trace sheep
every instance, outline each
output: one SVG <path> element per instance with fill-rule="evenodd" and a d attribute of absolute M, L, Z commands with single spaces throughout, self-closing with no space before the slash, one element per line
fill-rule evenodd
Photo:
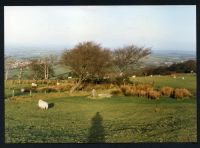
<path fill-rule="evenodd" d="M 31 86 L 36 87 L 37 87 L 37 84 L 36 83 L 32 83 Z"/>
<path fill-rule="evenodd" d="M 71 79 L 73 77 L 69 76 L 68 79 Z"/>
<path fill-rule="evenodd" d="M 184 77 L 181 78 L 184 80 Z"/>
<path fill-rule="evenodd" d="M 61 84 L 57 82 L 56 84 L 57 86 Z"/>
<path fill-rule="evenodd" d="M 48 109 L 48 103 L 42 100 L 39 100 L 38 103 L 39 108 L 44 109 Z"/>
<path fill-rule="evenodd" d="M 21 91 L 22 93 L 26 91 L 25 90 L 24 88 L 21 88 Z"/>
<path fill-rule="evenodd" d="M 133 75 L 132 78 L 136 78 L 136 75 Z"/>

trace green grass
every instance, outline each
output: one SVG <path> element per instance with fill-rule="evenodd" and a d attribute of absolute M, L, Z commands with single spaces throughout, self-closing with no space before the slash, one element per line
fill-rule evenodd
<path fill-rule="evenodd" d="M 196 96 L 194 95 L 192 98 L 183 100 L 177 100 L 162 96 L 160 100 L 148 100 L 147 98 L 143 98 L 119 96 L 114 96 L 110 98 L 102 99 L 90 99 L 86 96 L 92 93 L 90 92 L 79 91 L 75 93 L 75 96 L 69 96 L 67 92 L 55 93 L 33 93 L 33 97 L 29 97 L 29 93 L 24 95 L 20 94 L 19 89 L 27 85 L 28 84 L 11 84 L 9 80 L 5 87 L 5 94 L 9 98 L 11 95 L 12 88 L 16 88 L 19 94 L 14 100 L 10 99 L 5 100 L 5 143 L 88 143 L 98 143 L 102 142 L 111 143 L 124 143 L 153 142 L 197 142 L 197 113 Z M 183 74 L 174 79 L 168 76 L 138 77 L 131 79 L 135 82 L 149 83 L 153 81 L 155 82 L 155 87 L 159 88 L 163 86 L 170 86 L 176 88 L 187 88 L 195 94 L 196 91 L 196 76 L 189 74 Z M 48 101 L 53 107 L 47 110 L 42 110 L 37 107 L 38 99 L 42 99 Z M 97 90 L 97 93 L 108 93 L 110 90 Z M 184 76 L 185 80 L 180 79 Z"/>
<path fill-rule="evenodd" d="M 130 79 L 134 82 L 149 83 L 154 82 L 155 87 L 159 89 L 160 88 L 164 86 L 170 86 L 176 88 L 186 88 L 190 90 L 191 92 L 195 93 L 196 91 L 196 75 L 192 74 L 178 74 L 176 79 L 172 77 L 168 76 L 157 76 L 157 75 L 152 77 L 148 76 L 144 77 L 136 77 L 135 79 L 133 78 Z M 181 78 L 184 77 L 184 80 Z"/>
<path fill-rule="evenodd" d="M 5 123 L 6 143 L 24 143 L 28 142 L 33 143 L 67 143 L 74 142 L 72 143 L 101 142 L 113 143 L 134 142 L 196 142 L 197 121 L 196 120 L 196 104 L 195 99 L 189 99 L 178 101 L 168 98 L 163 98 L 157 101 L 149 100 L 145 98 L 140 98 L 117 96 L 108 99 L 94 100 L 89 99 L 86 97 L 64 97 L 64 95 L 56 97 L 52 99 L 47 99 L 44 94 L 36 94 L 31 98 L 27 97 L 17 100 L 6 100 L 5 105 Z M 37 107 L 37 101 L 42 98 L 55 106 L 47 110 L 42 110 Z M 156 107 L 160 110 L 158 112 L 154 111 Z M 56 93 L 52 93 L 52 96 L 56 96 Z"/>

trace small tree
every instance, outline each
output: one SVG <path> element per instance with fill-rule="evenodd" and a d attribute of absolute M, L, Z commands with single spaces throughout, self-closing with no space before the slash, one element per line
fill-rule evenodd
<path fill-rule="evenodd" d="M 54 73 L 53 66 L 51 62 L 47 61 L 47 59 L 45 58 L 43 59 L 35 59 L 31 60 L 30 66 L 31 72 L 32 70 L 32 75 L 34 79 L 50 79 L 48 78 L 54 75 Z"/>
<path fill-rule="evenodd" d="M 110 52 L 107 50 L 101 47 L 100 45 L 93 42 L 85 42 L 77 44 L 74 48 L 65 51 L 62 56 L 62 61 L 64 65 L 69 66 L 70 66 L 72 71 L 78 76 L 78 81 L 76 85 L 71 88 L 70 93 L 71 93 L 79 87 L 82 82 L 83 81 L 89 78 L 100 77 L 102 77 L 105 73 L 105 68 L 109 65 L 110 57 Z"/>

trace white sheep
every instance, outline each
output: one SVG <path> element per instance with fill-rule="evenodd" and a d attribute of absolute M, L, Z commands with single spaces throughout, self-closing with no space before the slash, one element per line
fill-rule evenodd
<path fill-rule="evenodd" d="M 48 109 L 48 103 L 42 100 L 39 100 L 38 103 L 39 108 L 44 109 Z"/>
<path fill-rule="evenodd" d="M 34 87 L 36 87 L 38 85 L 35 83 L 30 84 Z"/>
<path fill-rule="evenodd" d="M 184 80 L 184 77 L 181 78 Z"/>
<path fill-rule="evenodd" d="M 133 75 L 132 78 L 136 78 L 136 75 Z"/>
<path fill-rule="evenodd" d="M 71 76 L 67 78 L 69 79 L 73 78 L 71 77 Z"/>
<path fill-rule="evenodd" d="M 57 82 L 57 86 L 61 84 Z"/>
<path fill-rule="evenodd" d="M 22 93 L 26 91 L 25 90 L 24 88 L 21 88 L 21 91 Z"/>

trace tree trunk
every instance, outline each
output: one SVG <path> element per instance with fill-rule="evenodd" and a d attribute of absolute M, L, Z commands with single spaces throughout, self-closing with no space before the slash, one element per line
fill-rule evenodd
<path fill-rule="evenodd" d="M 18 79 L 19 77 L 19 79 L 18 83 L 19 82 L 20 85 L 22 76 L 23 70 L 23 68 L 21 66 L 19 74 Z"/>
<path fill-rule="evenodd" d="M 44 66 L 44 79 L 47 79 L 47 67 L 45 63 Z"/>
<path fill-rule="evenodd" d="M 71 94 L 81 85 L 82 81 L 82 79 L 80 77 L 78 81 L 70 90 L 70 94 Z"/>
<path fill-rule="evenodd" d="M 49 79 L 49 68 L 47 64 L 47 71 L 46 78 Z"/>

